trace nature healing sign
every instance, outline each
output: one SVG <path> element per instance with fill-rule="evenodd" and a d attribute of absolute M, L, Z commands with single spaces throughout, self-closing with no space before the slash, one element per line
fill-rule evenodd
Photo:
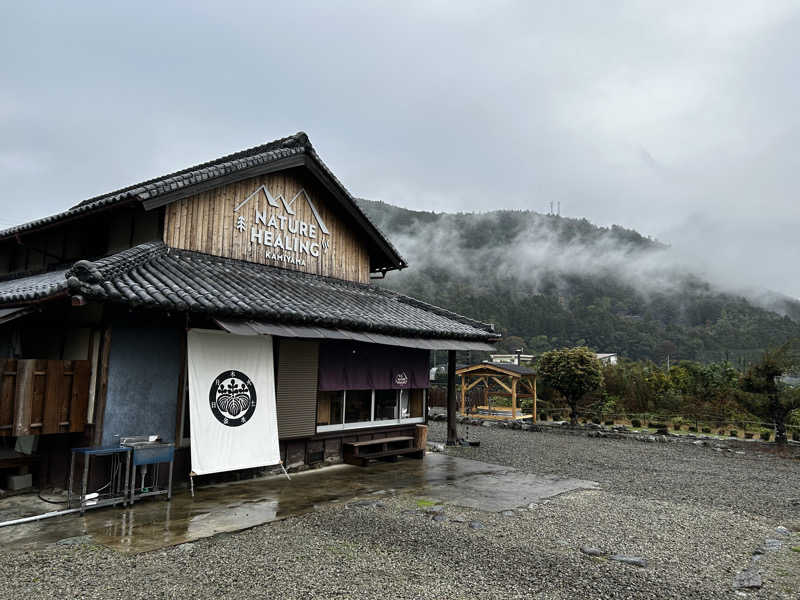
<path fill-rule="evenodd" d="M 306 266 L 306 261 L 319 258 L 321 253 L 330 251 L 330 233 L 312 200 L 303 187 L 289 200 L 281 194 L 273 196 L 266 185 L 262 185 L 234 208 L 236 214 L 235 229 L 238 234 L 249 236 L 249 243 L 264 247 L 265 256 L 267 260 L 302 266 Z M 309 223 L 298 216 L 296 205 L 298 201 L 307 203 L 313 217 Z M 267 205 L 262 212 L 258 200 L 263 195 Z M 246 216 L 250 210 L 251 220 Z"/>
<path fill-rule="evenodd" d="M 370 259 L 366 241 L 360 237 L 360 231 L 337 206 L 331 194 L 311 176 L 296 173 L 275 173 L 254 177 L 228 184 L 178 200 L 166 206 L 164 232 L 164 243 L 169 246 L 213 255 L 363 283 L 369 283 Z"/>

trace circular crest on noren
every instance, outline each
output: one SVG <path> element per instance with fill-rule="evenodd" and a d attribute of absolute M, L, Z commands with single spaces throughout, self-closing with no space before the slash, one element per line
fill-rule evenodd
<path fill-rule="evenodd" d="M 209 393 L 209 401 L 211 410 L 215 417 L 224 425 L 234 427 L 242 425 L 250 420 L 256 409 L 257 399 L 255 386 L 248 376 L 238 370 L 224 371 L 213 381 Z"/>

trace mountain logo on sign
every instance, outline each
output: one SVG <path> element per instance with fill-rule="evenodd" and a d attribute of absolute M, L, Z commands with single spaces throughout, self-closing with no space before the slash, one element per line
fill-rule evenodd
<path fill-rule="evenodd" d="M 397 385 L 407 385 L 409 381 L 409 379 L 406 373 L 404 372 L 400 372 L 395 376 L 394 380 L 394 384 Z"/>
<path fill-rule="evenodd" d="M 261 185 L 234 208 L 234 213 L 238 212 L 247 203 L 261 192 L 263 193 L 269 205 L 274 208 L 280 208 L 282 205 L 286 213 L 292 216 L 296 215 L 295 201 L 302 195 L 307 202 L 321 233 L 326 235 L 330 234 L 315 205 L 305 190 L 301 189 L 293 196 L 291 200 L 287 200 L 281 193 L 276 198 L 270 193 L 266 185 Z"/>
<path fill-rule="evenodd" d="M 212 413 L 219 422 L 227 426 L 234 427 L 242 425 L 250 420 L 256 409 L 257 399 L 255 386 L 247 375 L 239 371 L 232 370 L 221 373 L 212 383 L 209 393 L 209 403 Z"/>

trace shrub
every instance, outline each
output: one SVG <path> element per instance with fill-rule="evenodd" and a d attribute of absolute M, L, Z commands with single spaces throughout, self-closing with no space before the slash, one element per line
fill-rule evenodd
<path fill-rule="evenodd" d="M 800 432 L 796 431 L 795 430 L 792 434 L 792 440 L 795 441 L 800 441 Z"/>
<path fill-rule="evenodd" d="M 745 439 L 753 439 L 754 437 L 754 433 L 750 432 L 745 432 L 744 435 Z"/>
<path fill-rule="evenodd" d="M 703 427 L 701 431 L 703 432 L 701 433 L 710 434 L 711 432 L 711 428 L 707 427 Z"/>
<path fill-rule="evenodd" d="M 762 430 L 760 433 L 760 438 L 765 441 L 769 441 L 770 440 L 772 436 L 772 431 Z"/>
<path fill-rule="evenodd" d="M 682 426 L 683 425 L 679 422 L 674 422 L 673 425 L 673 429 L 676 431 L 680 431 Z"/>
<path fill-rule="evenodd" d="M 689 432 L 698 432 L 697 427 L 693 426 L 690 426 L 688 429 Z"/>
<path fill-rule="evenodd" d="M 603 423 L 607 426 L 612 426 L 614 425 L 614 421 L 612 420 L 607 420 Z"/>
<path fill-rule="evenodd" d="M 725 435 L 725 431 L 722 429 L 721 429 L 718 431 L 718 435 L 723 436 Z"/>
<path fill-rule="evenodd" d="M 730 437 L 738 437 L 738 431 L 734 429 L 731 429 L 729 433 Z"/>
<path fill-rule="evenodd" d="M 602 422 L 601 421 L 599 418 L 594 418 L 590 421 L 595 424 L 598 425 Z"/>
<path fill-rule="evenodd" d="M 641 421 L 637 419 L 632 419 L 631 422 L 631 426 L 635 428 L 637 428 L 641 427 Z"/>

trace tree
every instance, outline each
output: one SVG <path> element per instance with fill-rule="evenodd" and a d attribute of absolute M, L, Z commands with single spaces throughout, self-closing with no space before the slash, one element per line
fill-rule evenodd
<path fill-rule="evenodd" d="M 577 424 L 578 416 L 578 403 L 586 393 L 602 388 L 603 382 L 601 366 L 594 353 L 585 347 L 578 347 L 549 351 L 544 353 L 541 357 L 537 369 L 545 384 L 560 393 L 567 401 L 571 410 L 570 420 L 572 425 Z"/>
<path fill-rule="evenodd" d="M 743 391 L 748 392 L 745 401 L 751 411 L 761 417 L 773 421 L 776 428 L 775 442 L 784 445 L 787 441 L 786 430 L 786 420 L 792 412 L 800 407 L 800 393 L 781 382 L 781 377 L 797 367 L 798 361 L 790 341 L 777 348 L 765 351 L 760 361 L 750 366 L 742 377 L 741 386 Z"/>

